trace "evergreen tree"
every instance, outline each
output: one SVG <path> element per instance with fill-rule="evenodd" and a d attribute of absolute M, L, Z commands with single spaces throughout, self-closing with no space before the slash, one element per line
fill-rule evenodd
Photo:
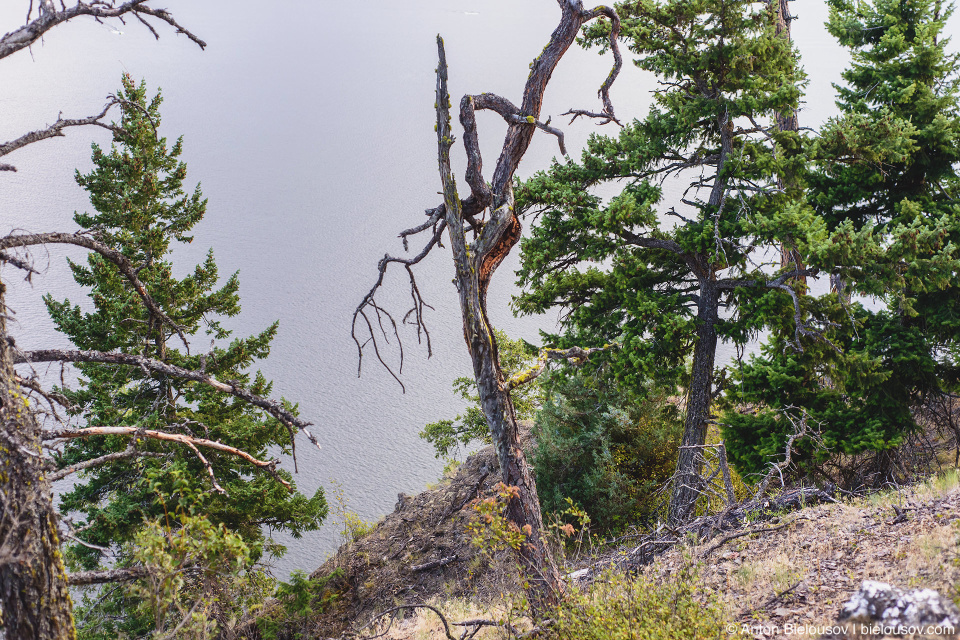
<path fill-rule="evenodd" d="M 593 533 L 610 533 L 638 523 L 656 512 L 659 506 L 655 493 L 673 473 L 679 444 L 682 437 L 682 426 L 676 406 L 652 389 L 641 399 L 614 384 L 609 376 L 566 372 L 550 374 L 546 397 L 535 423 L 532 459 L 541 505 L 544 512 L 562 516 L 572 502 L 588 513 Z"/>
<path fill-rule="evenodd" d="M 523 186 L 517 199 L 527 212 L 538 212 L 531 239 L 524 241 L 520 281 L 527 289 L 515 302 L 521 312 L 540 312 L 552 307 L 566 307 L 565 335 L 552 337 L 561 347 L 573 343 L 588 347 L 618 341 L 623 348 L 606 356 L 620 384 L 642 396 L 646 389 L 685 387 L 687 412 L 670 517 L 678 521 L 688 516 L 695 502 L 698 467 L 696 447 L 704 445 L 715 393 L 717 343 L 722 340 L 739 344 L 792 309 L 793 280 L 804 271 L 771 258 L 784 243 L 805 254 L 823 226 L 796 198 L 796 189 L 778 189 L 777 179 L 794 170 L 800 141 L 797 133 L 777 130 L 775 116 L 795 110 L 803 80 L 791 42 L 776 34 L 776 10 L 750 2 L 722 0 L 644 0 L 619 5 L 624 37 L 638 57 L 636 65 L 656 74 L 660 84 L 648 117 L 627 125 L 617 138 L 592 136 L 580 163 L 561 161 Z M 670 175 L 688 176 L 697 172 L 683 198 L 665 203 L 659 182 Z M 599 185 L 623 183 L 622 191 L 606 201 L 596 193 Z M 588 32 L 588 42 L 604 43 L 602 28 Z M 812 330 L 804 325 L 796 327 L 798 335 Z"/>
<path fill-rule="evenodd" d="M 269 393 L 271 384 L 250 366 L 267 355 L 277 324 L 250 338 L 233 338 L 221 321 L 240 312 L 236 272 L 218 286 L 219 275 L 212 252 L 184 278 L 175 277 L 170 255 L 175 243 L 191 242 L 190 231 L 202 219 L 207 204 L 198 185 L 192 193 L 185 192 L 186 165 L 181 161 L 182 138 L 171 145 L 159 133 L 161 96 L 148 99 L 145 83 L 138 85 L 125 75 L 121 92 L 122 115 L 109 152 L 93 145 L 93 171 L 76 179 L 89 193 L 94 213 L 75 214 L 75 221 L 137 265 L 139 278 L 168 321 L 151 312 L 125 277 L 96 253 L 83 264 L 70 262 L 75 281 L 90 290 L 87 308 L 45 297 L 54 325 L 79 348 L 136 354 L 207 373 L 221 380 L 236 380 L 260 396 Z M 203 515 L 211 524 L 240 535 L 254 561 L 266 553 L 276 556 L 284 552 L 263 531 L 288 531 L 295 536 L 317 528 L 328 511 L 322 490 L 311 497 L 289 491 L 272 477 L 242 459 L 213 450 L 204 454 L 223 492 L 214 490 L 207 469 L 191 449 L 163 447 L 141 438 L 136 447 L 146 455 L 109 462 L 81 473 L 79 482 L 60 499 L 62 512 L 82 515 L 77 543 L 68 547 L 68 562 L 81 569 L 123 565 L 132 561 L 131 544 L 148 523 L 159 520 L 169 526 L 179 509 Z M 290 454 L 290 435 L 282 423 L 237 399 L 223 396 L 208 386 L 129 367 L 81 363 L 79 388 L 65 392 L 75 407 L 73 414 L 87 426 L 131 426 L 177 432 L 220 441 L 267 460 L 269 448 Z M 94 437 L 69 442 L 59 463 L 62 467 L 126 450 L 130 438 Z M 150 623 L 120 606 L 122 632 L 140 636 Z M 187 353 L 180 340 L 203 334 L 218 344 L 205 354 Z M 185 477 L 200 490 L 184 505 L 182 483 Z M 96 633 L 108 635 L 119 631 L 110 621 Z"/>
<path fill-rule="evenodd" d="M 729 448 L 740 468 L 757 472 L 782 449 L 792 427 L 779 413 L 786 406 L 802 407 L 823 430 L 824 451 L 801 445 L 795 460 L 816 466 L 832 454 L 856 455 L 867 451 L 889 452 L 919 427 L 912 411 L 932 395 L 956 389 L 960 376 L 956 360 L 960 325 L 960 289 L 957 285 L 960 237 L 960 111 L 958 107 L 958 56 L 947 52 L 948 39 L 941 37 L 952 8 L 939 0 L 831 0 L 829 29 L 852 53 L 852 64 L 843 74 L 844 84 L 837 87 L 840 116 L 828 122 L 810 149 L 809 199 L 832 233 L 836 243 L 813 260 L 834 274 L 834 292 L 817 302 L 811 311 L 830 318 L 836 327 L 829 335 L 834 344 L 805 344 L 802 350 L 786 348 L 783 328 L 740 373 L 735 403 L 760 408 L 754 412 L 729 411 L 724 420 Z M 876 457 L 877 465 L 853 475 L 859 479 L 873 471 L 875 481 L 886 481 L 892 459 L 884 454 Z"/>

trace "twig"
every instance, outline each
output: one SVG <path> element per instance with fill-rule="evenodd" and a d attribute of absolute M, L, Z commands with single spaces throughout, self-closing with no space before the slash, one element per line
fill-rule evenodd
<path fill-rule="evenodd" d="M 705 558 L 711 553 L 723 545 L 732 540 L 745 536 L 758 533 L 766 533 L 779 530 L 791 525 L 800 520 L 810 520 L 802 516 L 781 525 L 774 527 L 752 529 L 726 535 L 701 554 L 701 558 Z"/>

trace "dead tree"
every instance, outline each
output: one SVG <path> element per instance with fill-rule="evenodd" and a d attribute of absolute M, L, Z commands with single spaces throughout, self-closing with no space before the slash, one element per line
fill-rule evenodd
<path fill-rule="evenodd" d="M 436 104 L 439 167 L 443 189 L 443 203 L 427 211 L 427 221 L 400 234 L 406 248 L 408 237 L 427 231 L 428 239 L 422 250 L 413 258 L 398 258 L 387 255 L 379 262 L 379 278 L 354 312 L 353 333 L 362 363 L 364 348 L 370 346 L 381 363 L 399 380 L 382 358 L 377 340 L 388 338 L 388 331 L 399 338 L 396 320 L 375 299 L 389 265 L 402 265 L 409 274 L 413 306 L 404 319 L 416 325 L 419 335 L 426 337 L 429 353 L 429 335 L 422 315 L 427 303 L 423 302 L 412 269 L 440 244 L 444 231 L 448 232 L 456 272 L 455 283 L 459 296 L 466 342 L 472 361 L 481 403 L 499 459 L 503 483 L 519 488 L 518 499 L 510 501 L 506 516 L 518 529 L 527 533 L 527 542 L 519 553 L 529 579 L 528 595 L 535 613 L 555 600 L 562 587 L 561 577 L 541 534 L 543 527 L 535 483 L 520 446 L 516 416 L 507 384 L 499 364 L 498 349 L 486 309 L 487 291 L 493 274 L 521 237 L 521 224 L 514 206 L 513 182 L 515 173 L 537 129 L 557 136 L 562 154 L 566 152 L 562 132 L 540 119 L 544 93 L 556 66 L 587 22 L 603 17 L 611 22 L 609 43 L 616 63 L 599 90 L 603 106 L 602 111 L 570 110 L 566 115 L 598 118 L 602 124 L 617 122 L 608 92 L 622 65 L 617 39 L 621 23 L 615 11 L 606 6 L 586 10 L 580 0 L 557 0 L 563 15 L 542 53 L 532 62 L 520 107 L 503 97 L 488 93 L 464 96 L 460 102 L 460 119 L 468 162 L 464 177 L 471 194 L 461 200 L 450 164 L 449 151 L 454 142 L 449 113 L 451 105 L 447 87 L 447 67 L 442 40 L 438 36 L 437 100 Z M 497 112 L 509 126 L 491 182 L 484 179 L 475 115 L 477 109 Z"/>
<path fill-rule="evenodd" d="M 76 637 L 68 586 L 131 579 L 144 576 L 144 567 L 68 575 L 61 555 L 59 526 L 63 523 L 53 504 L 51 482 L 74 472 L 114 460 L 156 454 L 138 451 L 137 441 L 146 438 L 169 442 L 173 446 L 188 446 L 211 473 L 212 469 L 200 449 L 213 449 L 239 457 L 274 474 L 277 460 L 259 460 L 240 450 L 212 440 L 117 425 L 109 433 L 130 436 L 129 449 L 57 471 L 49 458 L 50 442 L 101 435 L 105 428 L 77 428 L 45 429 L 38 418 L 41 401 L 50 403 L 50 415 L 57 417 L 55 405 L 67 403 L 61 395 L 45 391 L 38 380 L 16 374 L 14 364 L 36 362 L 101 362 L 121 366 L 135 366 L 207 385 L 255 405 L 280 420 L 294 434 L 309 425 L 286 410 L 281 403 L 257 396 L 235 382 L 217 380 L 203 372 L 183 369 L 151 359 L 114 353 L 46 350 L 19 352 L 5 325 L 10 313 L 4 303 L 5 284 L 0 280 L 0 630 L 5 640 L 62 640 Z M 150 0 L 79 2 L 68 8 L 64 1 L 42 0 L 30 2 L 25 25 L 0 37 L 0 60 L 32 45 L 55 26 L 86 16 L 96 20 L 138 20 L 157 38 L 157 23 L 165 23 L 203 48 L 205 43 L 179 24 L 168 11 L 152 7 Z M 56 243 L 74 244 L 99 253 L 127 277 L 156 322 L 167 324 L 182 337 L 182 332 L 151 299 L 137 277 L 140 269 L 122 254 L 103 244 L 94 232 L 23 234 L 0 237 L 0 264 L 36 274 L 26 250 L 33 245 Z M 58 118 L 55 123 L 0 144 L 0 158 L 36 142 L 63 135 L 67 128 L 92 125 L 113 129 L 106 119 L 112 107 L 124 101 L 112 96 L 97 115 L 79 118 Z M 0 161 L 0 171 L 17 171 L 14 165 Z"/>

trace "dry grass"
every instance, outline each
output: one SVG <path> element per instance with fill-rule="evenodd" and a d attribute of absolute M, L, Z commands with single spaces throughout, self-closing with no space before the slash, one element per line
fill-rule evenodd
<path fill-rule="evenodd" d="M 829 625 L 835 621 L 842 605 L 864 580 L 877 580 L 905 588 L 926 587 L 957 597 L 960 578 L 960 480 L 955 470 L 911 487 L 881 493 L 847 503 L 819 506 L 783 516 L 783 521 L 793 523 L 780 531 L 744 537 L 729 542 L 704 559 L 700 578 L 703 588 L 718 594 L 738 619 L 746 623 Z M 646 570 L 648 575 L 667 576 L 679 570 L 684 552 L 699 558 L 710 544 L 685 550 L 673 549 Z M 907 514 L 906 522 L 896 522 L 895 505 Z"/>

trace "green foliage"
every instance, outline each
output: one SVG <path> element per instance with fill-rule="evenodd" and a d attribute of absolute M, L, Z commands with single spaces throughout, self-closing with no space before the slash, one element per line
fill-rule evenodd
<path fill-rule="evenodd" d="M 826 452 L 802 446 L 796 458 L 808 471 L 832 455 L 891 450 L 919 427 L 912 411 L 928 396 L 957 390 L 960 379 L 958 339 L 960 332 L 960 253 L 960 174 L 956 173 L 960 156 L 960 65 L 956 54 L 947 53 L 943 29 L 952 9 L 939 0 L 831 0 L 828 28 L 852 54 L 852 64 L 843 74 L 844 85 L 838 85 L 840 116 L 829 121 L 810 146 L 809 199 L 831 232 L 830 240 L 809 253 L 809 263 L 834 274 L 834 292 L 808 305 L 803 311 L 834 323 L 826 336 L 833 344 L 806 340 L 801 351 L 789 346 L 792 327 L 780 325 L 760 354 L 735 375 L 738 382 L 723 420 L 729 451 L 742 471 L 757 472 L 782 448 L 793 427 L 778 414 L 784 406 L 800 406 L 822 427 Z M 858 294 L 876 300 L 864 305 L 853 302 Z"/>
<path fill-rule="evenodd" d="M 709 640 L 744 637 L 739 633 L 739 625 L 726 615 L 720 602 L 714 597 L 697 593 L 697 570 L 687 565 L 666 581 L 655 582 L 650 578 L 625 576 L 612 571 L 585 588 L 574 587 L 550 617 L 554 621 L 541 636 L 548 639 L 609 640 L 674 640 L 681 638 L 688 640 Z"/>
<path fill-rule="evenodd" d="M 520 313 L 539 313 L 555 307 L 564 309 L 563 333 L 547 339 L 558 347 L 597 346 L 617 341 L 623 348 L 602 355 L 619 387 L 641 397 L 651 390 L 679 396 L 679 387 L 709 386 L 709 376 L 691 379 L 691 356 L 702 362 L 699 370 L 713 371 L 714 348 L 718 340 L 743 345 L 787 311 L 791 299 L 782 291 L 753 286 L 771 280 L 770 250 L 785 243 L 805 247 L 823 225 L 797 200 L 795 191 L 777 188 L 777 178 L 791 173 L 800 143 L 796 133 L 762 134 L 751 125 L 794 110 L 804 78 L 789 42 L 775 34 L 770 8 L 746 1 L 643 0 L 619 5 L 624 38 L 636 56 L 635 64 L 662 80 L 646 118 L 627 123 L 617 137 L 592 136 L 579 162 L 560 160 L 517 190 L 518 208 L 536 216 L 529 237 L 522 240 L 522 266 L 518 275 L 524 290 L 514 303 Z M 685 167 L 704 174 L 698 186 L 687 192 L 683 202 L 664 203 L 661 182 Z M 610 25 L 598 24 L 587 30 L 586 43 L 603 45 Z M 600 189 L 617 184 L 618 194 L 601 198 Z"/>
<path fill-rule="evenodd" d="M 204 355 L 179 351 L 176 331 L 151 312 L 126 278 L 96 253 L 84 263 L 70 263 L 75 280 L 90 291 L 86 307 L 44 298 L 55 326 L 78 348 L 137 354 L 189 369 L 202 370 L 219 379 L 236 380 L 257 394 L 268 395 L 272 386 L 259 372 L 251 373 L 252 364 L 268 355 L 277 324 L 250 338 L 232 338 L 221 319 L 240 313 L 237 273 L 230 276 L 218 288 L 219 275 L 212 253 L 183 278 L 175 277 L 170 255 L 176 243 L 191 241 L 190 231 L 201 219 L 207 206 L 199 188 L 185 192 L 186 165 L 181 161 L 182 139 L 170 146 L 159 134 L 161 97 L 148 98 L 145 84 L 122 78 L 122 115 L 109 152 L 93 145 L 94 169 L 87 175 L 77 174 L 77 182 L 89 192 L 94 213 L 75 214 L 75 221 L 132 261 L 149 295 L 188 337 L 202 332 L 217 345 Z M 81 363 L 79 388 L 63 391 L 75 405 L 74 419 L 88 426 L 132 426 L 183 433 L 226 443 L 263 460 L 273 457 L 269 450 L 290 454 L 289 433 L 280 422 L 249 405 L 219 393 L 208 386 L 134 368 Z M 211 489 L 206 468 L 190 449 L 139 438 L 136 445 L 143 455 L 135 459 L 110 462 L 81 473 L 77 484 L 60 498 L 62 512 L 80 515 L 83 543 L 67 547 L 67 560 L 76 568 L 91 569 L 118 561 L 109 557 L 116 551 L 120 565 L 136 559 L 137 542 L 157 533 L 155 523 L 167 517 L 168 508 L 181 508 L 185 497 L 184 478 L 193 488 Z M 251 563 L 267 552 L 278 556 L 284 550 L 264 536 L 263 529 L 288 531 L 296 536 L 318 527 L 328 510 L 322 491 L 310 497 L 289 490 L 250 463 L 223 452 L 209 450 L 204 453 L 225 494 L 204 493 L 202 513 L 211 533 L 240 537 Z M 60 467 L 122 451 L 130 444 L 128 437 L 91 437 L 70 442 L 57 462 Z M 174 533 L 187 522 L 163 521 Z"/>
<path fill-rule="evenodd" d="M 442 420 L 426 425 L 420 436 L 434 446 L 437 457 L 449 457 L 461 447 L 465 448 L 472 442 L 491 443 L 488 425 L 480 407 L 475 378 L 470 377 L 460 377 L 453 381 L 453 391 L 469 404 L 464 413 L 451 420 Z M 506 379 L 532 366 L 537 356 L 536 348 L 522 340 L 514 340 L 498 329 L 493 329 L 498 346 L 500 365 Z M 542 400 L 539 382 L 535 380 L 511 390 L 511 395 L 518 420 L 532 420 Z"/>
<path fill-rule="evenodd" d="M 344 571 L 338 568 L 327 576 L 311 578 L 301 571 L 293 571 L 290 583 L 279 583 L 275 594 L 276 605 L 264 615 L 257 618 L 258 631 L 264 640 L 293 639 L 305 638 L 310 620 L 328 610 L 341 597 L 340 584 Z"/>
<path fill-rule="evenodd" d="M 172 480 L 177 492 L 173 503 L 168 503 L 163 496 L 163 483 L 171 478 L 160 479 L 154 470 L 143 482 L 169 512 L 159 519 L 145 522 L 128 545 L 124 562 L 149 569 L 147 578 L 128 583 L 118 588 L 108 585 L 99 588 L 96 593 L 104 599 L 97 607 L 92 606 L 90 594 L 85 594 L 78 637 L 85 640 L 105 640 L 120 637 L 170 637 L 171 632 L 178 638 L 204 640 L 217 637 L 227 627 L 232 627 L 248 610 L 257 606 L 273 591 L 273 580 L 262 570 L 251 562 L 251 550 L 239 534 L 229 531 L 223 523 L 214 524 L 204 514 L 208 495 L 201 491 L 192 480 L 179 473 L 173 474 Z"/>
<path fill-rule="evenodd" d="M 620 529 L 649 515 L 654 508 L 653 494 L 673 473 L 683 429 L 676 407 L 654 393 L 646 393 L 642 399 L 631 398 L 617 387 L 608 387 L 601 376 L 575 374 L 567 377 L 552 375 L 544 405 L 537 418 L 535 429 L 536 448 L 531 455 L 542 510 L 563 517 L 573 502 L 585 509 L 596 532 L 606 533 Z"/>

